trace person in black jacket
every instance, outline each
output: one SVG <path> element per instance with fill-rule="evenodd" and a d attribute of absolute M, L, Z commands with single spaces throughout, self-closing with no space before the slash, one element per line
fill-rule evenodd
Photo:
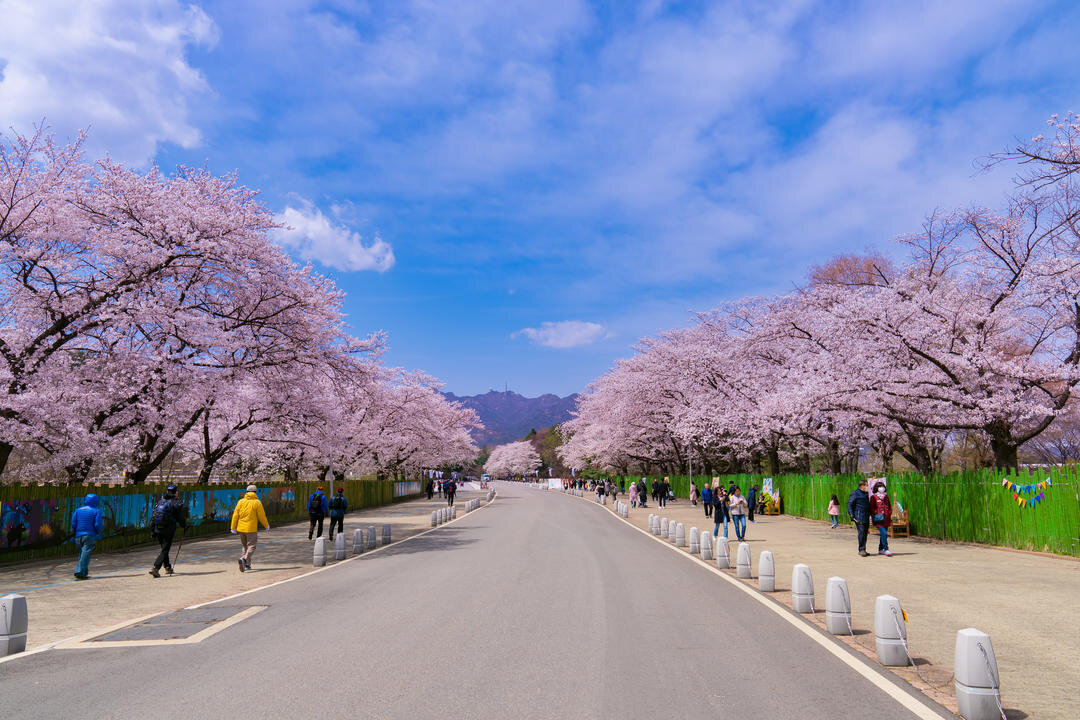
<path fill-rule="evenodd" d="M 425 486 L 425 490 L 427 495 L 428 500 L 432 499 L 434 495 L 434 483 L 432 479 L 428 479 L 428 480 Z"/>
<path fill-rule="evenodd" d="M 861 479 L 856 489 L 850 494 L 847 504 L 847 511 L 856 526 L 857 531 L 859 555 L 864 557 L 868 556 L 866 549 L 869 521 L 869 514 L 870 504 L 867 489 L 867 483 L 866 479 Z"/>
<path fill-rule="evenodd" d="M 755 522 L 754 518 L 755 510 L 758 500 L 758 489 L 756 485 L 753 485 L 749 490 L 746 497 L 748 506 L 748 522 Z"/>
<path fill-rule="evenodd" d="M 729 517 L 727 501 L 727 495 L 722 486 L 717 486 L 712 497 L 714 526 L 714 537 L 718 537 L 720 525 L 723 524 L 723 537 L 728 538 L 728 523 Z"/>
<path fill-rule="evenodd" d="M 453 506 L 457 487 L 455 481 L 452 479 L 445 484 L 445 492 L 448 506 Z"/>
<path fill-rule="evenodd" d="M 669 479 L 666 477 L 658 483 L 658 488 L 659 508 L 665 508 L 668 500 L 669 486 Z"/>
<path fill-rule="evenodd" d="M 151 521 L 151 533 L 159 541 L 160 551 L 149 574 L 156 578 L 160 578 L 160 570 L 163 566 L 167 575 L 175 574 L 170 559 L 171 546 L 177 526 L 187 529 L 187 508 L 177 497 L 177 488 L 176 484 L 169 484 L 164 497 L 157 504 L 154 509 Z"/>

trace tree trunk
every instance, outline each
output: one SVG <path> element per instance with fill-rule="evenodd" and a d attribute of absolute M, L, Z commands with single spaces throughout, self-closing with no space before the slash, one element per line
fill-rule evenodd
<path fill-rule="evenodd" d="M 986 428 L 994 455 L 994 466 L 998 469 L 1018 469 L 1018 444 L 1013 440 L 1008 427 L 1002 421 L 996 421 Z"/>
<path fill-rule="evenodd" d="M 768 448 L 767 455 L 767 471 L 771 477 L 779 474 L 780 470 L 780 463 L 778 447 L 776 445 L 772 445 Z"/>
<path fill-rule="evenodd" d="M 5 470 L 14 447 L 12 444 L 5 442 L 0 442 L 0 476 L 2 476 Z"/>
<path fill-rule="evenodd" d="M 92 458 L 86 458 L 65 467 L 65 473 L 70 484 L 80 484 L 86 481 L 87 478 L 94 462 Z"/>
<path fill-rule="evenodd" d="M 829 464 L 829 474 L 834 475 L 840 475 L 842 472 L 842 457 L 838 442 L 834 440 L 827 443 L 827 456 Z"/>

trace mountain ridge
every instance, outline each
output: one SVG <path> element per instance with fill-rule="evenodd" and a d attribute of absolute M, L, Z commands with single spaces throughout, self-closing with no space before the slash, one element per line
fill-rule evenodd
<path fill-rule="evenodd" d="M 476 411 L 485 427 L 480 431 L 474 433 L 474 438 L 480 445 L 495 445 L 522 439 L 530 430 L 545 428 L 570 419 L 572 411 L 576 405 L 578 394 L 561 397 L 547 392 L 532 399 L 512 391 L 499 391 L 491 390 L 486 393 L 469 396 L 460 396 L 450 392 L 442 393 L 448 400 L 457 402 Z"/>

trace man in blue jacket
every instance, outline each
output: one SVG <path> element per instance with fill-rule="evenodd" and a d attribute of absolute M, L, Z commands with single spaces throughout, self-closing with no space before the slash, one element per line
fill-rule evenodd
<path fill-rule="evenodd" d="M 99 508 L 99 498 L 96 494 L 90 493 L 85 496 L 84 505 L 74 512 L 71 521 L 71 529 L 74 534 L 74 542 L 79 551 L 79 556 L 73 576 L 78 580 L 84 580 L 88 578 L 88 569 L 91 555 L 97 540 L 103 532 L 103 516 Z"/>
<path fill-rule="evenodd" d="M 856 525 L 858 541 L 858 547 L 859 555 L 864 557 L 868 556 L 866 549 L 869 521 L 869 495 L 867 491 L 867 483 L 866 479 L 861 479 L 856 489 L 850 494 L 847 504 L 847 512 Z"/>
<path fill-rule="evenodd" d="M 309 530 L 309 539 L 310 541 L 314 533 L 316 538 L 322 536 L 324 519 L 328 513 L 328 501 L 322 486 L 318 486 L 315 492 L 308 498 Z M 315 535 L 316 525 L 318 531 Z"/>
<path fill-rule="evenodd" d="M 336 526 L 339 533 L 343 533 L 343 520 L 348 507 L 347 500 L 344 495 L 344 487 L 337 487 L 337 493 L 333 498 L 329 500 L 329 515 L 330 519 L 329 532 L 329 540 L 333 543 L 335 526 Z"/>

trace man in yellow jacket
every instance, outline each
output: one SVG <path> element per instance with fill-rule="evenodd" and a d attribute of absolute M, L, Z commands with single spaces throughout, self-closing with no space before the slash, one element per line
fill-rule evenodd
<path fill-rule="evenodd" d="M 231 533 L 239 534 L 243 549 L 243 554 L 238 560 L 239 570 L 243 572 L 251 569 L 251 560 L 257 544 L 257 533 L 260 525 L 269 531 L 269 524 L 262 504 L 258 498 L 256 485 L 249 485 L 243 498 L 239 500 L 233 512 L 231 522 Z"/>

